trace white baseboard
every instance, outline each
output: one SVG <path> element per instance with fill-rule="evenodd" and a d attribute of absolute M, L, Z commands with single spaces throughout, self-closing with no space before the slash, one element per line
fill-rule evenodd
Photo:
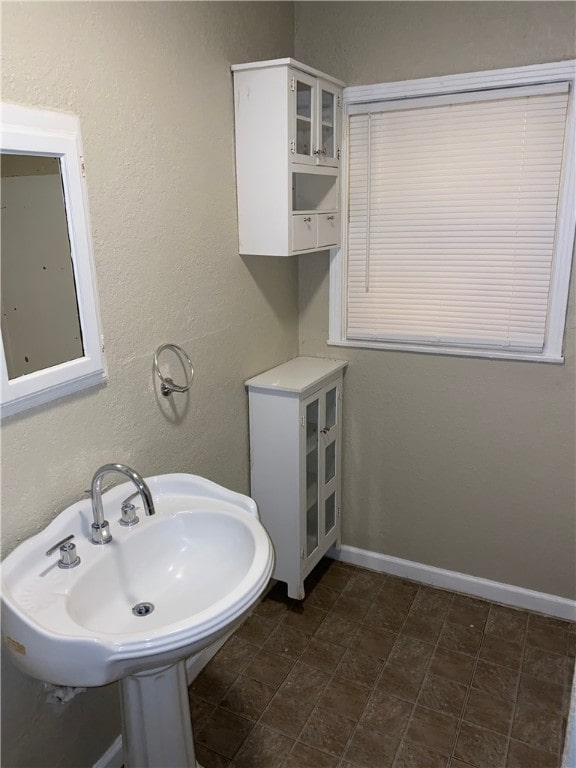
<path fill-rule="evenodd" d="M 194 681 L 200 672 L 230 637 L 237 627 L 237 624 L 230 631 L 202 651 L 186 660 L 187 681 L 189 686 Z M 120 768 L 124 765 L 122 737 L 120 734 L 108 749 L 93 766 L 93 768 Z"/>
<path fill-rule="evenodd" d="M 512 585 L 481 578 L 458 572 L 451 571 L 342 544 L 341 550 L 331 549 L 328 554 L 333 559 L 420 582 L 438 587 L 479 597 L 512 606 L 537 612 L 576 622 L 576 601 L 545 593 L 535 591 Z"/>

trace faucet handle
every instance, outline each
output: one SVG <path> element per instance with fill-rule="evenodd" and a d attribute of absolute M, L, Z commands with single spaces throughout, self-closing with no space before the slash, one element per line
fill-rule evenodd
<path fill-rule="evenodd" d="M 59 541 L 45 552 L 46 556 L 50 556 L 58 549 L 74 538 L 74 534 L 71 534 Z"/>
<path fill-rule="evenodd" d="M 121 504 L 121 514 L 120 525 L 127 526 L 132 526 L 139 522 L 139 518 L 136 514 L 136 508 L 132 501 L 135 498 L 140 495 L 140 491 L 136 491 L 128 496 Z"/>
<path fill-rule="evenodd" d="M 71 534 L 58 542 L 46 551 L 46 555 L 49 556 L 53 554 L 56 550 L 60 549 L 60 558 L 58 561 L 58 567 L 65 569 L 73 568 L 80 564 L 80 558 L 77 554 L 75 544 L 70 541 L 74 538 L 74 534 Z"/>
<path fill-rule="evenodd" d="M 135 505 L 131 504 L 132 500 L 140 495 L 140 491 L 138 490 L 128 496 L 122 503 L 122 508 L 129 507 L 129 506 L 133 506 Z"/>

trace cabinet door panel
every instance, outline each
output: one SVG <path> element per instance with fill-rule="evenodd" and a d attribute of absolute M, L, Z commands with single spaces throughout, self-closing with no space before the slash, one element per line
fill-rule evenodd
<path fill-rule="evenodd" d="M 332 213 L 334 214 L 317 214 L 318 240 L 318 247 L 337 245 L 340 241 L 340 218 L 338 214 Z"/>
<path fill-rule="evenodd" d="M 306 440 L 306 451 L 305 462 L 306 466 L 305 483 L 306 487 L 305 498 L 305 554 L 308 558 L 317 548 L 319 543 L 320 526 L 319 522 L 320 514 L 319 496 L 320 488 L 320 469 L 319 438 L 320 400 L 316 397 L 307 402 L 305 410 Z"/>
<path fill-rule="evenodd" d="M 339 500 L 341 447 L 340 405 L 339 392 L 339 387 L 335 384 L 324 389 L 322 395 L 321 420 L 322 449 L 321 458 L 321 469 L 322 485 L 321 489 L 322 517 L 321 527 L 323 536 L 328 536 L 336 525 Z"/>
<path fill-rule="evenodd" d="M 334 528 L 336 524 L 336 491 L 334 491 L 325 499 L 324 506 L 324 535 L 327 536 Z"/>
<path fill-rule="evenodd" d="M 338 405 L 338 391 L 336 387 L 332 387 L 326 392 L 325 401 L 325 427 L 329 430 L 337 424 L 338 418 L 338 413 L 337 409 Z"/>
<path fill-rule="evenodd" d="M 329 166 L 338 166 L 340 150 L 340 113 L 341 109 L 339 105 L 340 89 L 324 80 L 318 80 L 318 113 L 317 137 L 319 164 Z"/>
<path fill-rule="evenodd" d="M 292 248 L 294 251 L 315 249 L 317 241 L 317 215 L 293 215 L 292 220 Z"/>
<path fill-rule="evenodd" d="M 292 70 L 290 83 L 291 93 L 291 142 L 293 162 L 315 165 L 317 161 L 314 153 L 316 141 L 316 131 L 318 108 L 317 85 L 316 79 L 303 73 Z"/>
<path fill-rule="evenodd" d="M 326 445 L 324 453 L 324 481 L 326 485 L 335 477 L 336 471 L 336 441 L 333 440 Z"/>
<path fill-rule="evenodd" d="M 309 557 L 317 549 L 319 541 L 319 510 L 318 503 L 316 502 L 306 510 L 306 557 Z"/>

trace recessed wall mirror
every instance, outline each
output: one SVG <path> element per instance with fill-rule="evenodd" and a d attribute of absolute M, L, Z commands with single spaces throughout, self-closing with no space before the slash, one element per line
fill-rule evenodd
<path fill-rule="evenodd" d="M 0 275 L 1 297 L 1 328 L 9 380 L 82 357 L 83 350 L 60 164 L 59 158 L 42 156 L 3 154 L 1 165 L 1 266 Z"/>
<path fill-rule="evenodd" d="M 90 233 L 79 124 L 75 116 L 3 103 L 2 107 L 1 188 L 1 254 L 2 412 L 5 416 L 102 382 L 105 378 Z"/>

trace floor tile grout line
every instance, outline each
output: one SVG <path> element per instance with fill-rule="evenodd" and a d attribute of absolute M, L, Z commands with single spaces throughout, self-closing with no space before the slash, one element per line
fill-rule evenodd
<path fill-rule="evenodd" d="M 322 694 L 323 694 L 334 679 L 341 679 L 345 682 L 352 682 L 354 681 L 349 681 L 345 678 L 336 678 L 336 673 L 342 658 L 342 656 L 331 674 L 329 679 L 326 684 L 321 693 L 317 698 L 314 706 L 308 718 L 303 726 L 299 736 L 295 741 L 291 751 L 292 752 L 299 741 L 300 737 L 318 704 Z M 350 736 L 344 746 L 340 755 L 336 756 L 332 754 L 323 752 L 323 750 L 317 750 L 337 759 L 339 765 L 343 762 L 345 754 L 355 732 L 359 721 L 362 715 L 361 714 L 358 718 Z M 356 574 L 366 572 L 366 569 L 354 569 L 350 574 Z M 354 634 L 354 638 L 362 627 L 363 621 L 353 623 L 358 623 L 358 627 Z M 347 650 L 351 650 L 351 646 L 343 646 L 345 649 L 342 655 L 343 657 Z M 340 592 L 339 598 L 345 593 L 347 587 L 344 587 Z M 331 613 L 338 599 L 337 599 L 332 606 L 325 620 Z M 371 696 L 369 696 L 362 712 L 363 713 Z M 388 579 L 387 575 L 383 575 L 386 577 L 383 580 L 384 584 Z M 322 625 L 321 623 L 314 634 L 319 630 Z M 338 614 L 334 614 L 333 615 L 338 616 Z M 352 720 L 352 718 L 348 718 L 347 719 Z"/>
<path fill-rule="evenodd" d="M 512 734 L 516 711 L 519 702 L 518 698 L 522 676 L 537 680 L 541 680 L 545 681 L 545 678 L 540 678 L 523 672 L 526 653 L 527 648 L 532 647 L 528 642 L 528 629 L 530 625 L 530 618 L 533 614 L 527 611 L 528 615 L 526 628 L 522 645 L 521 663 L 516 696 L 514 704 L 514 709 L 510 732 L 510 740 L 508 750 L 509 751 L 512 738 Z M 558 759 L 559 766 L 562 758 L 564 739 L 560 739 L 558 747 L 553 753 L 548 750 L 542 750 L 551 755 L 555 755 Z M 563 688 L 562 717 L 566 717 L 566 712 L 564 695 L 566 691 L 566 687 L 564 683 Z M 529 747 L 538 749 L 539 748 L 521 739 L 516 740 Z M 550 650 L 549 653 L 555 653 Z M 567 655 L 564 654 L 567 660 Z"/>
<path fill-rule="evenodd" d="M 353 740 L 362 719 L 373 696 L 376 691 L 376 687 L 382 675 L 387 662 L 388 661 L 382 663 L 382 667 L 371 687 L 370 693 L 368 695 L 365 703 L 360 713 L 345 745 L 341 755 L 340 762 L 345 759 L 345 755 Z M 395 640 L 390 652 L 391 653 L 400 635 L 401 629 L 398 629 Z M 364 622 L 369 609 L 366 614 L 365 614 L 355 635 L 357 635 Z M 405 625 L 406 618 L 402 623 L 401 628 Z M 396 752 L 392 761 L 395 762 L 396 756 Z M 370 602 L 371 606 L 374 600 L 374 598 Z M 385 584 L 388 580 L 387 578 L 384 582 Z M 377 591 L 380 592 L 382 587 Z M 416 594 L 412 601 L 415 599 Z"/>
<path fill-rule="evenodd" d="M 223 695 L 215 705 L 215 710 L 221 708 L 226 712 L 242 718 L 251 724 L 251 728 L 230 758 L 220 752 L 215 752 L 226 759 L 229 759 L 231 764 L 255 729 L 256 725 L 260 723 L 260 719 L 266 710 L 280 687 L 280 684 L 268 703 L 257 719 L 253 720 L 247 716 L 238 713 L 220 706 L 222 702 L 231 688 L 251 662 L 260 650 L 265 650 L 264 644 L 259 645 L 243 638 L 237 638 L 248 644 L 252 645 L 258 649 L 253 658 L 246 661 L 239 670 L 234 670 L 237 674 L 234 682 L 230 684 Z M 284 677 L 283 682 L 293 669 L 299 657 L 295 657 L 291 666 Z M 283 622 L 284 616 L 276 622 L 276 627 L 269 633 L 272 634 L 278 626 Z M 265 724 L 261 724 L 266 728 Z M 264 642 L 268 639 L 269 635 Z"/>
<path fill-rule="evenodd" d="M 340 761 L 344 760 L 344 755 L 348 747 L 352 740 L 362 716 L 368 706 L 369 702 L 376 690 L 376 686 L 383 673 L 386 663 L 385 661 L 381 670 L 376 679 L 371 687 L 371 691 L 365 704 L 361 714 L 358 719 L 354 728 L 344 748 L 340 757 Z M 335 678 L 337 667 L 336 667 L 317 698 L 313 708 L 301 729 L 298 736 L 294 739 L 294 743 L 289 754 L 291 754 L 299 740 L 317 705 L 318 700 L 320 699 L 322 694 L 330 684 L 331 681 Z M 446 621 L 446 617 L 452 604 L 454 595 L 448 592 L 450 595 L 450 603 L 444 613 L 444 618 L 429 660 L 424 671 L 424 680 L 428 672 L 435 651 L 439 644 L 439 640 L 441 635 L 442 629 Z M 332 611 L 328 611 L 324 619 L 314 632 L 310 637 L 306 645 L 302 650 L 299 655 L 294 661 L 290 671 L 294 668 L 295 664 L 299 661 L 317 632 L 331 612 Z M 427 585 L 419 585 L 417 591 L 414 596 L 409 609 L 404 620 L 396 633 L 395 645 L 399 637 L 409 615 L 410 609 L 422 587 L 427 588 Z M 271 699 L 252 728 L 234 755 L 234 758 L 238 753 L 243 745 L 263 716 L 266 710 L 273 700 Z M 412 717 L 416 704 L 414 704 L 403 733 L 404 734 L 407 729 Z M 359 623 L 357 633 L 364 622 L 365 617 L 364 615 L 362 622 Z M 279 620 L 278 624 L 282 624 L 285 617 L 284 616 Z M 341 595 L 345 592 L 345 588 L 341 591 Z M 245 667 L 248 666 L 249 662 L 246 662 Z M 268 727 L 263 723 L 262 722 L 263 727 Z M 284 679 L 285 680 L 289 673 L 289 671 Z M 399 741 L 402 742 L 402 736 Z M 242 674 L 243 670 L 239 673 Z"/>
<path fill-rule="evenodd" d="M 429 673 L 435 653 L 441 646 L 439 645 L 443 630 L 447 620 L 447 617 L 454 600 L 454 592 L 452 595 L 449 606 L 444 615 L 435 644 L 424 674 L 423 680 L 415 700 L 409 722 L 408 723 L 407 729 L 412 721 L 422 692 L 423 687 Z M 456 740 L 457 732 L 453 738 L 452 744 L 448 758 L 448 763 L 452 762 L 452 753 Z"/>
<path fill-rule="evenodd" d="M 314 637 L 319 628 L 323 624 L 330 612 L 330 610 L 326 610 L 326 615 L 320 624 L 310 635 L 305 645 L 295 658 L 291 659 L 292 663 L 290 668 L 277 688 L 270 700 L 264 708 L 255 722 L 253 727 L 250 732 L 239 746 L 234 755 L 234 757 L 238 754 L 257 725 L 261 725 L 263 727 L 280 733 L 293 741 L 292 746 L 289 751 L 284 762 L 286 762 L 293 751 L 315 707 L 313 707 L 308 717 L 304 722 L 297 736 L 295 737 L 290 736 L 277 729 L 273 729 L 261 721 L 264 715 L 271 705 L 276 695 L 279 691 L 282 685 L 293 670 Z M 284 622 L 286 611 L 285 611 L 281 618 L 277 621 L 277 625 L 270 635 Z M 328 681 L 317 698 L 319 698 L 329 683 Z"/>
<path fill-rule="evenodd" d="M 454 736 L 450 753 L 447 757 L 451 761 L 456 758 L 454 753 L 458 738 L 464 719 L 464 714 L 472 689 L 472 683 L 477 666 L 481 659 L 480 655 L 483 641 L 486 634 L 486 628 L 488 617 L 487 615 L 483 622 L 483 627 L 478 647 L 474 655 L 469 655 L 474 659 L 474 663 L 466 689 L 465 698 L 462 705 L 459 716 L 454 718 L 457 722 L 457 728 Z M 452 596 L 450 602 L 444 613 L 444 617 L 432 653 L 424 671 L 424 681 L 429 673 L 433 658 L 436 651 L 440 647 L 440 640 L 444 626 L 448 623 L 448 617 L 454 598 L 459 593 L 451 593 L 447 590 L 443 590 Z M 413 706 L 412 711 L 400 740 L 402 742 L 412 720 L 421 695 L 422 685 Z M 383 673 L 387 662 L 386 661 L 378 678 L 373 687 L 373 691 L 366 704 L 364 711 L 368 705 L 369 701 L 376 689 L 377 684 Z M 406 618 L 397 634 L 400 635 L 418 593 L 416 593 Z M 481 601 L 487 603 L 488 608 L 492 605 L 491 601 Z M 465 624 L 458 623 L 459 626 L 465 626 Z M 492 731 L 500 735 L 505 735 L 498 732 Z M 422 585 L 423 587 L 428 588 L 428 585 Z M 432 748 L 432 751 L 438 751 Z M 503 665 L 495 665 L 504 667 Z"/>
<path fill-rule="evenodd" d="M 520 658 L 520 666 L 518 670 L 518 678 L 515 688 L 515 694 L 513 698 L 513 706 L 511 719 L 508 728 L 507 734 L 495 730 L 482 725 L 467 721 L 462 717 L 459 723 L 458 732 L 460 732 L 463 723 L 467 722 L 489 732 L 505 737 L 507 741 L 505 758 L 507 760 L 511 742 L 515 716 L 518 699 L 519 688 L 521 680 L 525 650 L 527 646 L 527 632 L 530 612 L 526 611 L 521 611 L 527 613 L 526 625 L 524 630 Z M 506 638 L 501 638 L 486 631 L 486 627 L 488 623 L 487 617 L 482 635 L 482 641 L 478 651 L 472 675 L 468 689 L 463 714 L 471 694 L 473 690 L 482 690 L 473 687 L 474 676 L 479 663 L 482 659 L 480 655 L 484 639 L 491 636 L 507 642 Z M 505 665 L 499 665 L 494 662 L 488 662 L 495 666 L 508 669 Z M 519 741 L 527 746 L 532 746 L 520 740 Z M 488 601 L 492 608 L 492 601 Z M 496 602 L 495 605 L 501 605 Z"/>
<path fill-rule="evenodd" d="M 321 696 L 328 686 L 335 675 L 335 670 L 331 675 L 314 701 L 314 705 L 299 731 L 297 736 L 293 738 L 293 744 L 284 762 L 286 762 L 292 753 L 313 713 L 317 707 L 317 703 Z M 323 620 L 310 636 L 306 644 L 295 659 L 290 671 L 292 671 L 308 647 L 318 631 L 332 611 L 333 606 L 327 613 Z M 260 715 L 257 721 L 255 722 L 254 727 L 258 724 L 260 724 L 264 727 L 270 728 L 265 723 L 261 723 L 262 718 L 274 699 L 275 694 L 270 700 Z M 239 747 L 235 755 L 236 756 L 249 736 L 249 733 L 246 738 Z M 290 672 L 288 672 L 282 681 L 284 683 Z M 278 623 L 279 624 L 283 622 L 285 616 L 283 616 Z M 339 598 L 344 591 L 344 588 L 340 593 Z M 278 692 L 282 684 L 281 684 L 276 692 Z M 278 729 L 270 729 L 274 731 Z M 338 598 L 334 601 L 337 602 Z M 301 663 L 305 664 L 305 662 L 301 662 Z M 283 732 L 279 731 L 277 732 L 281 733 Z"/>
<path fill-rule="evenodd" d="M 365 709 L 366 703 L 356 720 L 356 723 L 352 729 L 351 733 L 343 748 L 340 757 L 339 755 L 337 766 L 340 768 L 344 765 L 345 755 L 353 737 L 353 735 L 356 731 L 358 723 Z M 355 631 L 353 637 L 356 637 L 362 626 L 362 621 L 358 622 L 353 622 L 358 624 L 358 627 Z M 387 575 L 383 574 L 384 578 L 382 583 L 386 583 L 388 579 Z M 338 665 L 337 666 L 331 679 L 334 679 Z M 346 650 L 350 649 L 351 646 L 345 646 Z"/>
<path fill-rule="evenodd" d="M 528 613 L 522 644 L 522 648 L 520 658 L 520 665 L 513 710 L 508 733 L 508 742 L 506 752 L 506 762 L 507 764 L 512 741 L 512 734 L 514 729 L 514 725 L 516 717 L 516 713 L 518 706 L 520 687 L 523 672 L 525 655 L 526 651 L 527 643 L 528 629 L 530 620 L 530 616 Z"/>
<path fill-rule="evenodd" d="M 343 752 L 343 757 L 353 739 L 361 720 L 367 709 L 370 702 L 377 690 L 377 686 L 382 677 L 390 656 L 401 634 L 410 614 L 410 611 L 423 585 L 419 585 L 407 611 L 404 620 L 397 631 L 395 641 L 389 654 L 371 688 L 371 691 Z M 398 753 L 406 732 L 412 719 L 416 704 L 416 702 L 412 705 L 412 709 L 405 726 L 399 739 L 399 743 L 395 753 L 391 764 L 392 768 L 396 762 Z M 440 636 L 440 632 L 434 646 L 429 660 L 426 666 L 423 680 L 425 679 Z M 421 686 L 415 701 L 418 700 L 422 686 Z M 450 604 L 452 603 L 453 597 L 451 597 Z"/>
<path fill-rule="evenodd" d="M 406 616 L 396 633 L 396 638 L 386 660 L 382 665 L 380 672 L 375 680 L 361 715 L 358 719 L 358 723 L 354 730 L 354 734 L 374 694 L 377 690 L 377 686 L 383 675 L 391 654 L 401 634 L 410 614 L 410 611 L 423 585 L 417 585 L 417 589 L 413 597 L 409 607 L 406 612 Z M 408 718 L 401 737 L 391 765 L 394 766 L 404 735 L 411 721 L 414 708 L 413 704 L 412 710 Z M 385 626 L 381 628 L 387 629 Z"/>
<path fill-rule="evenodd" d="M 344 746 L 340 755 L 335 757 L 337 758 L 339 767 L 342 763 L 350 740 L 349 738 Z M 336 672 L 341 661 L 342 656 L 338 663 L 332 672 L 331 676 L 323 690 L 324 693 L 332 681 L 336 678 Z M 346 590 L 346 586 L 348 586 L 349 581 L 344 588 L 340 592 L 339 597 L 343 595 Z M 335 605 L 339 598 L 337 598 L 337 599 L 331 607 L 330 611 L 327 613 L 330 615 Z M 354 636 L 357 634 L 362 624 L 358 621 L 358 629 L 355 631 Z M 359 572 L 361 573 L 366 569 L 361 569 L 358 571 L 351 571 L 352 574 L 355 574 Z M 308 719 L 309 720 L 314 710 L 317 706 L 317 701 Z M 346 649 L 342 655 L 343 656 L 349 648 L 349 646 L 342 646 Z M 321 697 L 321 694 L 317 700 L 318 702 Z M 339 614 L 332 614 L 337 616 Z M 295 743 L 298 743 L 298 739 Z M 351 576 L 348 580 L 350 581 Z M 328 754 L 327 752 L 323 754 Z M 352 729 L 355 731 L 355 728 Z M 303 731 L 305 727 L 304 725 Z M 292 752 L 294 748 L 293 746 Z"/>
<path fill-rule="evenodd" d="M 474 658 L 474 665 L 467 688 L 466 695 L 458 721 L 458 727 L 452 751 L 449 757 L 451 761 L 454 757 L 454 751 L 457 738 L 463 722 L 468 722 L 464 720 L 464 713 L 470 696 L 473 690 L 482 690 L 473 688 L 472 683 L 476 669 L 481 658 L 480 655 L 483 641 L 486 635 L 487 617 L 484 622 L 480 644 Z M 507 734 L 495 730 L 487 727 L 476 724 L 483 729 L 505 737 L 507 740 L 507 749 L 509 749 L 510 742 L 513 725 L 513 717 L 517 701 L 517 694 L 519 686 L 520 678 L 522 671 L 522 665 L 527 645 L 527 628 L 524 629 L 521 657 L 521 665 L 518 676 L 518 679 L 515 687 L 516 693 L 513 699 L 514 705 L 513 713 Z M 439 646 L 442 629 L 448 621 L 448 614 L 451 607 L 447 607 L 443 621 L 442 626 L 429 661 L 426 667 L 425 674 L 425 678 L 429 671 L 434 653 Z M 376 689 L 377 683 L 383 673 L 386 661 L 376 681 L 372 687 L 372 692 L 367 701 L 363 711 L 365 710 Z M 417 704 L 415 703 L 410 717 L 404 730 L 406 731 L 410 723 Z M 399 636 L 406 621 L 406 618 L 397 633 L 398 637 Z M 493 664 L 506 670 L 508 668 L 503 665 Z M 453 595 L 451 602 L 453 602 Z"/>
<path fill-rule="evenodd" d="M 350 736 L 344 746 L 340 755 L 341 756 L 336 756 L 340 764 L 345 758 L 344 756 L 355 732 L 357 728 L 358 723 L 360 719 L 361 715 L 358 718 Z M 342 659 L 341 658 L 332 673 L 329 680 L 326 685 L 322 692 L 324 692 L 330 684 L 336 677 L 336 673 L 340 663 Z M 355 637 L 362 626 L 362 622 L 353 622 L 358 624 L 358 629 L 355 631 L 354 636 Z M 344 646 L 345 650 L 342 656 L 344 656 L 347 650 L 351 650 L 350 646 Z M 317 705 L 317 702 L 314 708 L 310 714 L 308 721 Z M 363 713 L 367 705 L 370 695 L 362 712 Z M 341 591 L 341 595 L 346 591 L 346 587 Z M 361 568 L 360 573 L 361 573 L 365 570 Z M 341 678 L 346 682 L 347 682 L 346 678 Z M 319 696 L 317 700 L 319 700 L 321 696 Z M 356 574 L 356 571 L 352 572 Z M 351 720 L 353 718 L 347 718 Z M 303 731 L 305 727 L 304 725 Z"/>
<path fill-rule="evenodd" d="M 317 697 L 316 702 L 313 708 L 292 748 L 291 752 L 292 752 L 299 740 L 301 735 L 314 711 L 317 707 L 322 694 L 323 694 L 334 679 L 341 679 L 345 682 L 352 682 L 354 681 L 349 681 L 345 678 L 336 678 L 336 673 L 341 661 L 341 658 L 332 672 L 329 679 L 323 689 L 320 695 Z M 344 746 L 340 755 L 339 756 L 324 752 L 321 750 L 317 750 L 337 759 L 340 765 L 345 758 L 345 754 L 351 742 L 360 720 L 366 708 L 371 697 L 370 693 L 368 698 L 353 728 L 349 737 Z M 355 637 L 363 624 L 363 619 L 362 621 L 353 623 L 358 623 L 358 627 L 354 634 Z M 343 657 L 347 650 L 352 650 L 351 646 L 343 646 L 345 649 L 342 655 Z M 377 679 L 371 687 L 373 693 L 376 683 L 379 678 L 381 673 L 379 673 Z M 350 573 L 363 573 L 365 569 L 359 569 L 359 571 L 354 570 Z M 386 574 L 385 578 L 381 580 L 385 583 L 389 580 Z M 342 596 L 346 590 L 345 586 L 339 595 Z M 332 610 L 337 601 L 337 599 L 328 614 L 332 613 Z M 321 623 L 314 634 L 319 630 L 322 625 Z M 353 718 L 345 718 L 352 721 L 353 721 Z M 332 614 L 337 616 L 339 614 Z M 399 635 L 399 630 L 397 634 Z"/>
<path fill-rule="evenodd" d="M 331 615 L 339 618 L 339 614 L 334 614 L 333 610 L 337 601 L 345 592 L 351 578 L 355 575 L 372 572 L 367 569 L 359 568 L 351 568 L 347 583 L 341 590 L 332 590 L 339 595 L 328 610 L 319 606 L 310 605 L 325 611 L 325 615 L 321 622 L 317 625 L 308 637 L 306 642 L 296 657 L 290 659 L 291 663 L 278 686 L 257 719 L 253 720 L 249 717 L 230 710 L 222 709 L 240 717 L 250 723 L 251 727 L 231 758 L 225 755 L 221 756 L 232 763 L 258 724 L 268 729 L 281 733 L 283 732 L 261 723 L 262 718 L 279 690 L 298 662 L 305 664 L 302 660 L 303 656 L 316 636 L 320 629 Z M 357 718 L 342 716 L 355 722 L 349 737 L 339 756 L 329 752 L 320 751 L 337 761 L 339 766 L 344 766 L 346 752 L 369 705 L 377 691 L 377 686 L 383 675 L 387 664 L 405 626 L 415 601 L 421 590 L 430 589 L 429 585 L 420 584 L 416 582 L 409 582 L 417 588 L 404 618 L 398 629 L 390 630 L 386 627 L 380 627 L 396 634 L 394 642 L 385 660 L 379 659 L 382 666 L 370 687 L 366 701 Z M 432 651 L 423 671 L 423 679 L 410 713 L 402 730 L 396 752 L 393 759 L 392 765 L 396 764 L 400 747 L 404 740 L 407 731 L 413 719 L 416 708 L 421 695 L 424 682 L 429 674 L 434 656 L 440 645 L 440 638 L 444 629 L 448 622 L 448 617 L 455 598 L 460 593 L 455 593 L 449 590 L 439 590 L 450 595 L 450 600 L 445 610 L 436 640 L 432 645 Z M 474 656 L 474 663 L 466 690 L 465 696 L 457 722 L 457 729 L 453 739 L 452 748 L 448 759 L 450 764 L 455 757 L 456 744 L 464 721 L 464 714 L 473 690 L 483 690 L 473 688 L 473 681 L 480 660 L 484 641 L 487 636 L 486 629 L 488 625 L 488 616 L 484 621 L 480 644 Z M 335 678 L 343 655 L 348 650 L 352 650 L 351 638 L 347 638 L 347 644 L 342 646 L 344 650 L 339 660 L 330 673 L 325 668 L 308 665 L 326 673 L 328 677 L 314 699 L 310 713 L 304 722 L 296 737 L 289 737 L 293 743 L 283 762 L 285 764 L 294 750 L 313 713 L 318 707 L 318 703 L 322 695 Z M 520 667 L 515 688 L 514 706 L 507 735 L 478 724 L 479 728 L 504 736 L 507 740 L 507 754 L 509 753 L 516 712 L 518 705 L 519 688 L 522 677 L 526 652 L 528 645 L 528 629 L 532 613 L 526 610 L 527 620 L 524 631 L 520 660 Z M 244 674 L 254 657 L 244 662 L 237 670 L 232 670 L 235 674 L 235 679 L 227 688 L 225 692 L 216 703 L 209 701 L 203 700 L 210 708 L 211 712 L 204 717 L 203 722 L 208 722 L 210 718 L 219 707 L 230 689 L 240 677 Z M 267 637 L 258 643 L 248 639 L 240 638 L 243 642 L 256 648 L 255 656 L 262 650 L 269 650 L 271 654 L 275 652 L 264 648 L 265 643 L 272 633 L 283 623 L 286 616 L 286 610 L 283 615 L 275 621 L 275 625 Z M 568 640 L 563 654 L 555 654 L 565 656 L 565 670 L 567 664 L 568 674 L 564 677 L 563 688 L 564 694 L 570 686 L 568 678 L 575 661 L 569 654 Z M 381 574 L 382 578 L 380 586 L 375 590 L 368 602 L 371 606 L 379 593 L 387 582 L 396 581 L 396 577 L 391 578 L 387 575 Z M 369 613 L 369 608 L 360 621 L 354 621 L 358 626 L 351 637 L 356 636 L 362 626 L 378 629 L 375 625 L 370 624 L 365 620 Z M 489 660 L 486 661 L 497 667 L 511 669 L 504 664 L 498 664 Z M 565 718 L 566 700 L 565 695 L 562 702 L 562 714 Z M 561 744 L 553 754 L 561 758 Z M 491 601 L 482 601 L 492 608 L 493 605 L 500 605 Z M 344 683 L 354 681 L 348 681 L 344 678 L 338 678 Z M 315 745 L 307 745 L 315 749 L 319 748 Z M 570 626 L 568 624 L 567 636 L 569 636 Z M 536 680 L 541 678 L 528 675 Z M 426 643 L 422 638 L 414 638 Z M 532 746 L 520 740 L 524 744 L 528 747 Z M 401 582 L 407 581 L 401 578 Z M 307 631 L 302 634 L 308 635 Z M 265 685 L 264 681 L 259 681 Z"/>
<path fill-rule="evenodd" d="M 464 721 L 464 716 L 470 697 L 474 678 L 479 661 L 484 639 L 486 634 L 486 628 L 490 614 L 490 607 L 485 619 L 479 645 L 474 658 L 474 663 L 467 687 L 465 696 L 460 715 L 457 722 L 456 731 L 453 741 L 450 757 L 450 764 L 455 759 L 460 759 L 455 754 L 457 745 Z"/>
<path fill-rule="evenodd" d="M 276 691 L 255 722 L 253 727 L 250 732 L 239 746 L 234 756 L 235 757 L 243 747 L 250 735 L 258 724 L 265 728 L 277 731 L 288 738 L 293 739 L 293 744 L 286 758 L 287 759 L 292 752 L 314 710 L 314 706 L 312 709 L 308 717 L 304 722 L 297 736 L 294 738 L 276 729 L 274 729 L 261 722 L 262 718 L 272 703 L 272 702 L 289 675 L 294 669 L 296 665 L 309 645 L 318 628 L 309 636 L 307 641 L 297 657 L 293 660 L 293 664 Z M 285 616 L 284 614 L 279 621 L 278 626 L 284 622 Z M 318 697 L 317 695 L 317 700 L 328 684 L 327 682 Z M 326 617 L 325 616 L 319 627 L 325 621 Z"/>
<path fill-rule="evenodd" d="M 241 717 L 251 723 L 251 727 L 233 754 L 229 759 L 229 764 L 232 765 L 234 759 L 252 734 L 257 724 L 259 719 L 255 721 L 248 717 L 224 708 L 223 709 L 238 717 Z M 237 681 L 249 664 L 251 660 L 247 660 L 238 673 L 236 680 Z M 221 708 L 222 702 L 234 683 L 228 688 L 228 689 L 217 705 L 217 708 Z M 254 645 L 256 645 L 246 640 L 244 642 Z M 264 646 L 256 646 L 260 650 Z M 254 655 L 254 658 L 257 654 L 257 651 Z"/>

